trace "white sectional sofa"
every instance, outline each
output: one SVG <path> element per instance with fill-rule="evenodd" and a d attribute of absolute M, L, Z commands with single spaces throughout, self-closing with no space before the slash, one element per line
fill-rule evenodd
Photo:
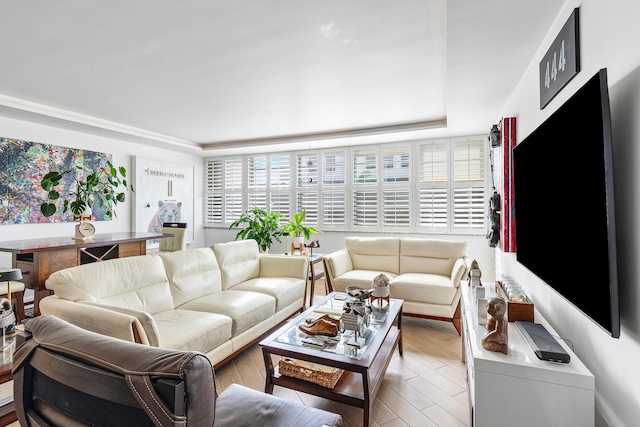
<path fill-rule="evenodd" d="M 201 248 L 116 259 L 69 268 L 54 273 L 46 280 L 46 287 L 55 293 L 39 302 L 41 313 L 55 316 L 88 330 L 126 340 L 169 349 L 204 352 L 216 368 L 303 308 L 308 264 L 308 258 L 260 254 L 254 239 L 234 242 L 215 244 L 209 248 Z"/>
<path fill-rule="evenodd" d="M 347 286 L 355 285 L 364 288 L 370 288 L 374 277 L 383 272 L 390 280 L 390 297 L 404 299 L 403 311 L 404 315 L 430 318 L 452 322 L 460 334 L 460 318 L 459 303 L 461 292 L 459 286 L 469 267 L 469 259 L 466 253 L 467 243 L 463 241 L 454 241 L 430 239 L 384 237 L 346 237 L 345 242 L 345 249 L 324 256 L 325 274 L 329 289 L 344 292 Z"/>

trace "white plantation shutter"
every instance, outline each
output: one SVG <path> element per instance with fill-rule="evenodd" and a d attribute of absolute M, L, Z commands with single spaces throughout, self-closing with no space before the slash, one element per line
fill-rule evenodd
<path fill-rule="evenodd" d="M 264 153 L 209 159 L 206 164 L 206 185 L 205 220 L 207 226 L 225 227 L 246 210 L 256 207 L 281 213 L 283 223 L 302 210 L 307 212 L 306 223 L 322 230 L 385 232 L 410 232 L 444 234 L 485 234 L 488 148 L 484 136 L 383 144 L 370 146 L 340 147 L 296 152 Z"/>
<path fill-rule="evenodd" d="M 374 227 L 378 225 L 378 213 L 379 209 L 378 202 L 378 192 L 374 190 L 370 191 L 355 191 L 353 198 L 353 225 L 356 227 Z"/>
<path fill-rule="evenodd" d="M 459 141 L 454 143 L 454 182 L 469 182 L 473 181 L 480 182 L 484 180 L 485 161 L 484 152 L 484 141 Z"/>
<path fill-rule="evenodd" d="M 453 188 L 453 228 L 463 231 L 483 230 L 485 222 L 485 156 L 485 143 L 483 139 L 457 140 L 453 145 Z"/>
<path fill-rule="evenodd" d="M 417 228 L 422 231 L 443 233 L 449 231 L 450 218 L 449 187 L 449 150 L 450 144 L 445 141 L 430 141 L 419 144 L 417 148 L 418 155 L 417 212 Z"/>
<path fill-rule="evenodd" d="M 420 183 L 446 183 L 448 179 L 448 144 L 444 142 L 421 143 L 418 148 L 419 180 Z"/>
<path fill-rule="evenodd" d="M 379 206 L 379 199 L 378 172 L 379 168 L 378 161 L 378 146 L 372 147 L 353 148 L 352 154 L 353 176 L 352 183 L 353 190 L 352 195 L 353 206 L 352 215 L 352 226 L 359 228 L 365 228 L 376 229 L 379 223 L 378 219 L 381 206 Z"/>
<path fill-rule="evenodd" d="M 243 188 L 243 178 L 242 163 L 242 159 L 226 159 L 224 165 L 224 186 L 225 190 L 237 190 Z"/>
<path fill-rule="evenodd" d="M 422 189 L 419 191 L 418 226 L 423 228 L 445 230 L 448 226 L 448 194 L 446 189 L 434 188 L 436 189 Z"/>
<path fill-rule="evenodd" d="M 410 231 L 412 218 L 411 211 L 411 161 L 411 149 L 408 143 L 394 145 L 382 146 L 381 166 L 382 168 L 382 191 L 381 222 L 382 230 L 389 231 Z"/>
<path fill-rule="evenodd" d="M 346 170 L 346 154 L 344 150 L 328 151 L 322 153 L 322 186 L 345 186 Z"/>
<path fill-rule="evenodd" d="M 401 183 L 410 181 L 410 150 L 408 145 L 404 145 L 400 146 L 383 147 L 382 160 L 382 167 L 383 183 Z"/>
<path fill-rule="evenodd" d="M 235 193 L 226 192 L 225 195 L 225 204 L 224 217 L 225 223 L 230 223 L 238 219 L 241 215 L 244 210 L 242 200 L 242 193 Z"/>
<path fill-rule="evenodd" d="M 383 226 L 397 228 L 410 228 L 410 199 L 409 195 L 410 191 L 408 190 L 383 191 L 383 217 L 382 215 Z"/>
<path fill-rule="evenodd" d="M 282 215 L 280 222 L 283 223 L 287 222 L 292 215 L 291 208 L 291 198 L 290 193 L 286 192 L 271 192 L 270 197 L 270 207 L 269 211 L 276 211 Z"/>
<path fill-rule="evenodd" d="M 259 208 L 266 210 L 268 206 L 266 193 L 262 192 L 263 193 L 248 193 L 248 209 Z"/>
<path fill-rule="evenodd" d="M 222 201 L 223 193 L 223 166 L 224 162 L 221 160 L 211 160 L 206 162 L 206 181 L 205 186 L 206 190 L 205 205 L 205 225 L 221 225 L 223 222 L 223 205 Z"/>
<path fill-rule="evenodd" d="M 346 200 L 344 191 L 322 191 L 322 226 L 329 227 L 340 228 L 346 226 Z"/>
<path fill-rule="evenodd" d="M 214 160 L 212 161 L 208 161 L 206 165 L 207 167 L 207 172 L 206 183 L 207 191 L 218 191 L 222 190 L 223 164 L 223 160 Z"/>
<path fill-rule="evenodd" d="M 243 177 L 242 158 L 225 159 L 224 166 L 224 174 L 223 179 L 225 192 L 224 205 L 224 222 L 228 224 L 238 219 L 244 210 L 243 201 Z"/>
<path fill-rule="evenodd" d="M 347 228 L 347 194 L 346 190 L 347 166 L 347 154 L 345 149 L 341 148 L 335 149 L 335 148 L 321 152 L 321 186 L 320 190 L 321 198 L 321 215 L 319 227 L 327 229 L 339 230 L 343 230 Z"/>
<path fill-rule="evenodd" d="M 205 221 L 207 225 L 218 225 L 223 223 L 223 205 L 222 201 L 223 193 L 215 193 L 213 194 L 208 194 L 206 198 Z"/>
<path fill-rule="evenodd" d="M 290 186 L 291 178 L 291 174 L 290 163 L 291 155 L 288 153 L 284 154 L 276 154 L 270 156 L 270 188 L 284 188 Z"/>
<path fill-rule="evenodd" d="M 247 159 L 247 173 L 248 177 L 247 186 L 250 189 L 266 190 L 267 186 L 267 179 L 268 175 L 267 164 L 267 155 L 262 155 L 260 156 L 249 156 Z"/>
<path fill-rule="evenodd" d="M 372 147 L 370 148 L 359 148 L 353 150 L 353 185 L 363 184 L 364 185 L 377 183 L 378 179 L 378 151 L 377 147 Z"/>
<path fill-rule="evenodd" d="M 485 206 L 485 193 L 483 187 L 457 188 L 454 191 L 454 227 L 467 229 L 472 228 L 483 228 L 485 216 L 484 210 Z"/>
<path fill-rule="evenodd" d="M 297 187 L 317 187 L 319 181 L 318 177 L 319 173 L 318 164 L 318 153 L 302 153 L 297 155 Z"/>
<path fill-rule="evenodd" d="M 301 212 L 304 210 L 306 211 L 305 224 L 310 225 L 317 226 L 319 223 L 319 211 L 318 213 L 319 207 L 318 193 L 314 191 L 310 192 L 298 192 L 296 196 L 297 202 L 297 212 Z"/>

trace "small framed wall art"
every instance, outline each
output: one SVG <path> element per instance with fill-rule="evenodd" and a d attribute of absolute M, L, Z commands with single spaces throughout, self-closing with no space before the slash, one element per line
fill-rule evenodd
<path fill-rule="evenodd" d="M 540 62 L 539 69 L 540 109 L 544 109 L 545 107 L 579 71 L 579 8 L 575 8 L 556 38 Z"/>

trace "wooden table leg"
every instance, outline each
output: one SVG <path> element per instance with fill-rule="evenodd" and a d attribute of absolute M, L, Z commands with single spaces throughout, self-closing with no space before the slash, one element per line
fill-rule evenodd
<path fill-rule="evenodd" d="M 266 376 L 265 385 L 265 393 L 269 394 L 273 393 L 274 386 L 273 381 L 274 371 L 274 367 L 272 359 L 270 354 L 263 347 L 263 356 L 265 363 Z"/>
<path fill-rule="evenodd" d="M 313 261 L 309 263 L 311 279 L 310 288 L 309 307 L 313 305 L 313 301 L 315 289 L 315 273 L 313 265 Z"/>

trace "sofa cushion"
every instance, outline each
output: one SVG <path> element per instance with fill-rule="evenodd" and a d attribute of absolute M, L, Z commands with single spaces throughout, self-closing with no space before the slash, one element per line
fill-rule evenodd
<path fill-rule="evenodd" d="M 187 310 L 221 314 L 229 317 L 232 321 L 231 336 L 235 336 L 254 325 L 259 323 L 275 314 L 276 300 L 274 297 L 261 293 L 244 291 L 233 289 L 211 294 L 191 301 L 177 308 L 180 310 Z"/>
<path fill-rule="evenodd" d="M 390 281 L 398 275 L 390 272 L 377 270 L 351 270 L 334 279 L 332 283 L 334 291 L 344 292 L 347 286 L 357 286 L 363 288 L 370 288 L 375 277 L 382 273 L 389 277 Z"/>
<path fill-rule="evenodd" d="M 221 277 L 220 269 L 212 248 L 198 248 L 164 253 L 159 255 L 163 261 L 169 281 L 175 308 L 191 300 L 222 290 Z"/>
<path fill-rule="evenodd" d="M 390 237 L 377 237 L 373 238 L 357 237 L 347 237 L 345 240 L 346 250 L 349 252 L 354 270 L 368 270 L 387 271 L 395 274 L 399 274 L 399 264 L 398 260 L 399 252 L 399 239 Z"/>
<path fill-rule="evenodd" d="M 259 276 L 259 254 L 257 242 L 254 240 L 244 240 L 226 243 L 218 243 L 211 246 L 212 247 L 221 269 L 222 277 L 222 286 L 224 290 L 230 289 L 234 286 L 247 280 L 255 278 Z"/>
<path fill-rule="evenodd" d="M 454 285 L 449 277 L 435 274 L 415 273 L 405 273 L 393 278 L 390 282 L 390 297 L 402 299 L 407 301 L 424 302 L 428 302 L 432 304 L 439 304 L 448 305 L 452 304 L 457 290 L 457 285 Z"/>
<path fill-rule="evenodd" d="M 159 347 L 187 351 L 197 351 L 206 352 L 231 339 L 232 335 L 232 319 L 227 316 L 215 313 L 206 313 L 195 311 L 171 309 L 167 311 L 156 313 L 153 317 L 159 333 Z"/>
<path fill-rule="evenodd" d="M 258 292 L 272 296 L 276 299 L 276 305 L 275 310 L 279 311 L 304 297 L 304 291 L 305 289 L 304 280 L 286 277 L 259 277 L 255 279 L 248 280 L 234 287 L 233 290 L 240 290 L 245 291 Z"/>
<path fill-rule="evenodd" d="M 453 266 L 457 259 L 465 257 L 467 246 L 465 241 L 453 241 L 432 239 L 404 238 L 400 240 L 399 273 L 429 273 L 447 276 L 451 276 Z"/>
<path fill-rule="evenodd" d="M 79 302 L 89 302 L 135 309 L 153 314 L 174 308 L 169 282 L 162 260 L 157 256 L 137 256 L 110 260 L 82 265 L 65 269 L 52 273 L 46 282 L 46 287 L 54 292 L 61 299 Z"/>

